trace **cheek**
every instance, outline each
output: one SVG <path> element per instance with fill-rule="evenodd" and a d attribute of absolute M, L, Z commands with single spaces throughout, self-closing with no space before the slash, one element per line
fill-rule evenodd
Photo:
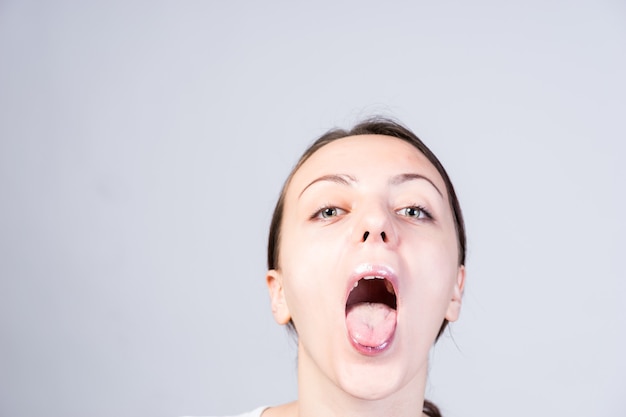
<path fill-rule="evenodd" d="M 299 227 L 290 227 L 283 236 L 281 258 L 281 267 L 283 274 L 286 300 L 299 333 L 322 331 L 324 326 L 343 325 L 343 321 L 337 322 L 338 318 L 345 317 L 345 259 L 348 254 L 350 246 L 346 240 L 344 232 L 337 234 L 338 229 L 327 229 Z"/>
<path fill-rule="evenodd" d="M 296 224 L 285 229 L 281 245 L 281 269 L 298 274 L 317 275 L 319 279 L 324 279 L 329 272 L 335 270 L 336 264 L 348 248 L 348 242 L 342 237 L 346 235 L 345 230 L 335 227 L 331 229 L 306 227 Z"/>
<path fill-rule="evenodd" d="M 423 245 L 420 250 L 413 252 L 412 261 L 414 275 L 414 279 L 410 281 L 413 287 L 412 290 L 420 299 L 419 305 L 427 305 L 433 308 L 439 305 L 444 310 L 447 304 L 452 295 L 458 271 L 458 258 L 455 244 L 451 244 L 449 240 L 442 240 L 440 241 L 432 241 L 427 245 Z"/>
<path fill-rule="evenodd" d="M 301 316 L 305 318 L 307 311 L 318 311 L 314 314 L 324 314 L 319 312 L 319 306 L 329 300 L 329 295 L 332 291 L 330 281 L 330 273 L 333 263 L 332 259 L 327 255 L 331 252 L 326 250 L 326 246 L 315 240 L 310 239 L 304 234 L 293 233 L 284 235 L 281 252 L 281 268 L 283 275 L 286 300 L 295 321 Z"/>

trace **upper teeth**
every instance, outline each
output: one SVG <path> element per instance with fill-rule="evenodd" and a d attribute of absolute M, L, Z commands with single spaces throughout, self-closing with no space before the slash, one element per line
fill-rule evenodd
<path fill-rule="evenodd" d="M 368 280 L 379 279 L 383 280 L 385 279 L 384 277 L 376 276 L 365 276 L 361 279 Z M 354 283 L 354 288 L 358 287 L 360 280 L 359 280 Z M 386 287 L 391 286 L 391 284 L 390 282 L 386 282 Z M 387 289 L 389 289 L 388 287 Z"/>
<path fill-rule="evenodd" d="M 392 294 L 395 294 L 394 288 L 392 283 L 388 280 L 387 279 L 386 281 L 384 277 L 376 276 L 365 276 L 361 279 L 368 280 L 378 279 L 385 280 L 384 284 L 387 291 Z M 358 287 L 360 280 L 359 280 L 354 283 L 353 288 L 354 288 Z"/>

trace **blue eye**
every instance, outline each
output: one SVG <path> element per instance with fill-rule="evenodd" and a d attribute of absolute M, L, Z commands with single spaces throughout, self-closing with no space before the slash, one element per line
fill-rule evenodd
<path fill-rule="evenodd" d="M 339 213 L 339 209 L 338 209 L 334 207 L 328 207 L 321 210 L 320 214 L 322 218 L 330 218 L 335 217 L 340 214 Z"/>
<path fill-rule="evenodd" d="M 335 207 L 324 207 L 315 213 L 312 217 L 313 218 L 324 219 L 330 219 L 338 216 L 345 213 L 346 212 L 342 209 Z"/>
<path fill-rule="evenodd" d="M 320 215 L 324 218 L 328 218 L 333 217 L 337 215 L 337 209 L 333 207 L 329 207 L 321 210 Z"/>
<path fill-rule="evenodd" d="M 430 214 L 424 209 L 418 206 L 412 206 L 406 207 L 401 209 L 397 211 L 398 214 L 416 219 L 431 218 Z"/>

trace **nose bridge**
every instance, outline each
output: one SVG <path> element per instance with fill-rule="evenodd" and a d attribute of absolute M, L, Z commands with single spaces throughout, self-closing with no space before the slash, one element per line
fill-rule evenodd
<path fill-rule="evenodd" d="M 373 242 L 395 243 L 395 232 L 393 228 L 393 223 L 391 217 L 392 214 L 389 209 L 380 202 L 372 201 L 364 204 L 361 208 L 354 231 L 356 240 L 362 243 L 368 242 L 375 243 Z"/>

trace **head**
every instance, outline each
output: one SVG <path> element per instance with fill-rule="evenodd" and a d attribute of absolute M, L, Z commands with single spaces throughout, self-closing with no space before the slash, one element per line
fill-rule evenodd
<path fill-rule="evenodd" d="M 349 130 L 334 129 L 324 134 L 311 145 L 303 154 L 285 181 L 273 213 L 269 232 L 267 262 L 269 270 L 275 270 L 280 268 L 280 262 L 281 232 L 286 192 L 294 175 L 305 162 L 321 148 L 337 140 L 351 136 L 366 135 L 382 135 L 397 138 L 410 144 L 423 154 L 436 169 L 444 182 L 455 226 L 458 246 L 458 260 L 459 266 L 465 266 L 466 250 L 466 232 L 461 208 L 452 183 L 445 169 L 433 152 L 411 131 L 395 121 L 384 118 L 377 117 L 363 121 Z M 437 335 L 437 340 L 448 325 L 448 320 L 444 319 Z M 294 323 L 290 320 L 288 324 L 291 329 L 295 331 Z"/>
<path fill-rule="evenodd" d="M 465 233 L 459 204 L 448 176 L 437 158 L 412 132 L 395 122 L 384 119 L 369 119 L 348 131 L 334 130 L 322 136 L 305 152 L 286 181 L 277 204 L 271 224 L 268 251 L 268 283 L 274 316 L 277 322 L 290 325 L 298 334 L 299 377 L 307 381 L 327 382 L 353 397 L 372 400 L 424 390 L 429 350 L 448 322 L 458 318 L 465 276 Z"/>

